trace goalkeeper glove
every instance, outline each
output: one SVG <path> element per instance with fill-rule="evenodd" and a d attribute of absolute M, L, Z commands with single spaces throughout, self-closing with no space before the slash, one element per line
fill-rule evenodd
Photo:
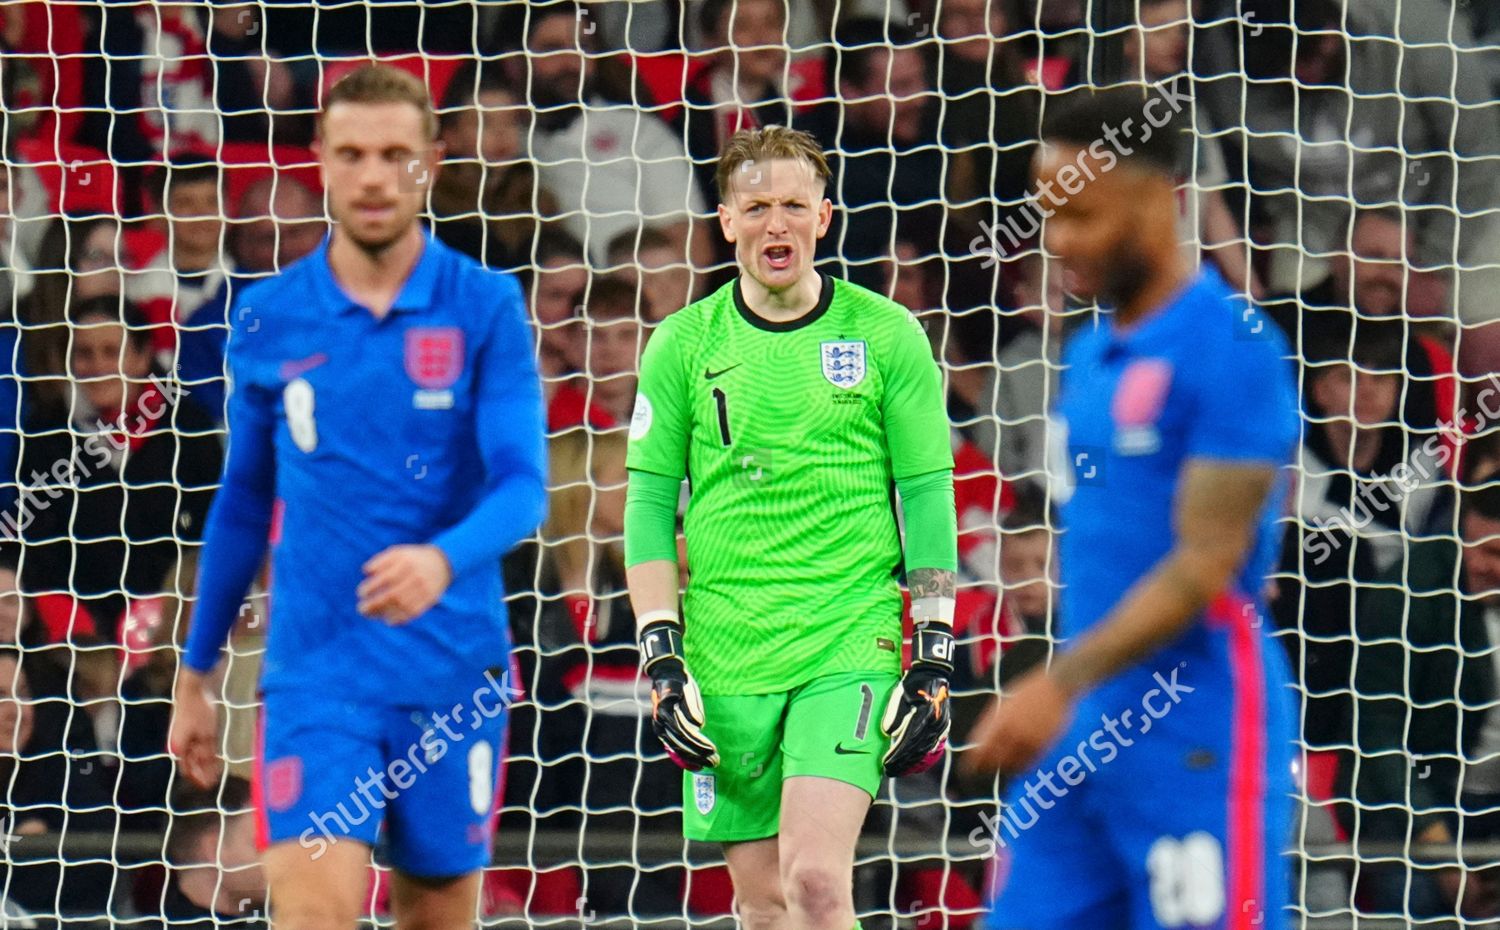
<path fill-rule="evenodd" d="M 949 709 L 949 679 L 955 669 L 952 660 L 954 640 L 950 624 L 934 621 L 918 623 L 913 633 L 912 664 L 890 697 L 882 722 L 882 730 L 890 739 L 890 746 L 884 757 L 884 771 L 889 776 L 898 777 L 926 771 L 941 758 L 946 748 L 951 720 Z"/>
<path fill-rule="evenodd" d="M 647 623 L 639 634 L 644 671 L 652 681 L 652 721 L 654 731 L 672 760 L 689 772 L 719 765 L 717 746 L 703 734 L 704 710 L 700 689 L 688 673 L 683 660 L 681 628 L 675 620 L 660 619 Z"/>

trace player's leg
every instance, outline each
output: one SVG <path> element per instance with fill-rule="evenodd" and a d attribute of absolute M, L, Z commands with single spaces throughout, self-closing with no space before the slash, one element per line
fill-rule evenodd
<path fill-rule="evenodd" d="M 398 930 L 467 930 L 475 924 L 482 868 L 490 862 L 505 732 L 504 694 L 485 693 L 483 684 L 471 701 L 421 712 L 391 711 L 387 718 L 386 754 L 380 787 L 392 794 L 387 823 L 392 873 L 392 909 Z"/>
<path fill-rule="evenodd" d="M 821 930 L 850 930 L 856 925 L 852 889 L 854 849 L 871 802 L 883 779 L 882 760 L 888 742 L 879 727 L 879 715 L 899 678 L 891 673 L 847 673 L 817 679 L 792 692 L 785 723 L 780 858 L 782 884 L 793 926 Z"/>
<path fill-rule="evenodd" d="M 791 930 L 780 872 L 778 838 L 771 837 L 766 839 L 725 845 L 724 852 L 734 888 L 739 919 L 745 930 Z"/>
<path fill-rule="evenodd" d="M 852 886 L 855 845 L 873 797 L 862 788 L 826 777 L 801 775 L 789 777 L 783 783 L 780 847 L 780 877 L 790 923 L 799 930 L 852 930 L 856 925 Z"/>
<path fill-rule="evenodd" d="M 704 695 L 705 733 L 720 750 L 720 766 L 695 773 L 683 773 L 683 828 L 686 838 L 723 844 L 740 916 L 747 927 L 774 930 L 787 929 L 785 904 L 777 876 L 776 847 L 782 778 L 781 742 L 787 694 L 743 696 Z"/>
<path fill-rule="evenodd" d="M 433 879 L 415 876 L 399 871 L 392 871 L 391 904 L 397 930 L 466 930 L 474 926 L 481 883 L 481 872 L 476 871 L 455 877 Z"/>
<path fill-rule="evenodd" d="M 363 794 L 358 786 L 368 767 L 381 765 L 380 735 L 362 706 L 321 696 L 274 693 L 264 696 L 258 758 L 254 779 L 258 832 L 269 889 L 269 904 L 275 930 L 354 930 L 363 912 L 371 850 L 383 815 L 384 799 Z"/>
<path fill-rule="evenodd" d="M 360 842 L 346 840 L 327 847 L 326 851 L 315 859 L 298 841 L 278 842 L 265 849 L 262 858 L 269 889 L 268 905 L 275 930 L 355 930 L 363 916 L 370 864 L 370 847 Z"/>
<path fill-rule="evenodd" d="M 1236 930 L 1284 930 L 1289 924 L 1290 868 L 1282 853 L 1290 839 L 1293 807 L 1291 707 L 1284 688 L 1269 688 L 1259 672 L 1214 677 L 1201 672 L 1188 679 L 1187 669 L 1182 681 L 1195 689 L 1177 704 L 1167 702 L 1160 687 L 1136 691 L 1148 694 L 1138 714 L 1133 747 L 1122 751 L 1116 765 L 1099 774 L 1113 813 L 1105 822 L 1107 837 L 1130 876 L 1132 930 L 1197 926 Z M 1151 713 L 1163 714 L 1146 731 L 1144 726 Z M 1118 703 L 1117 712 L 1128 709 L 1128 694 Z"/>

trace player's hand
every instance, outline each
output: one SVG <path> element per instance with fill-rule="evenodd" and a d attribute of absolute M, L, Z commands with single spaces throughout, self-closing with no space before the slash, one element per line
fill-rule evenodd
<path fill-rule="evenodd" d="M 209 699 L 202 674 L 185 667 L 180 673 L 175 689 L 168 739 L 168 751 L 175 757 L 184 776 L 199 788 L 208 788 L 217 783 L 221 768 L 221 761 L 217 755 L 218 716 Z"/>
<path fill-rule="evenodd" d="M 951 722 L 949 706 L 949 679 L 953 672 L 953 637 L 951 627 L 948 623 L 922 623 L 913 631 L 912 664 L 890 696 L 882 720 L 882 730 L 889 738 L 889 747 L 883 759 L 884 774 L 893 777 L 918 774 L 932 767 L 946 751 Z"/>
<path fill-rule="evenodd" d="M 973 732 L 975 744 L 964 753 L 963 767 L 968 774 L 977 775 L 999 772 L 1004 776 L 1013 775 L 1029 767 L 1056 742 L 1072 716 L 1073 699 L 1069 692 L 1043 669 L 1025 675 L 1010 695 L 997 699 L 981 717 Z"/>
<path fill-rule="evenodd" d="M 367 575 L 357 589 L 358 609 L 362 615 L 394 624 L 409 622 L 432 608 L 446 590 L 452 579 L 452 571 L 445 554 L 436 545 L 397 545 L 389 547 L 367 561 L 362 568 Z"/>
<path fill-rule="evenodd" d="M 716 745 L 703 734 L 704 710 L 700 689 L 688 673 L 682 658 L 680 627 L 672 621 L 662 620 L 647 625 L 640 633 L 644 670 L 652 682 L 652 727 L 670 758 L 688 772 L 718 766 L 720 759 Z"/>

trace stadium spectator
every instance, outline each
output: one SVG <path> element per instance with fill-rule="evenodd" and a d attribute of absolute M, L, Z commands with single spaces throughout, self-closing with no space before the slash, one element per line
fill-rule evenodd
<path fill-rule="evenodd" d="M 835 35 L 837 42 L 825 52 L 827 73 L 837 78 L 835 99 L 815 107 L 799 124 L 813 134 L 827 151 L 833 175 L 826 195 L 840 207 L 826 235 L 820 240 L 819 257 L 845 262 L 848 279 L 875 290 L 881 286 L 883 258 L 891 254 L 898 239 L 912 241 L 924 255 L 937 252 L 942 229 L 946 154 L 936 144 L 935 110 L 920 47 L 911 31 L 874 17 L 842 21 Z M 952 199 L 960 203 L 968 199 L 954 191 Z"/>
<path fill-rule="evenodd" d="M 65 856 L 62 844 L 65 828 L 68 833 L 109 833 L 118 828 L 112 795 L 99 756 L 75 738 L 83 728 L 77 724 L 74 706 L 64 695 L 37 700 L 30 683 L 30 665 L 11 649 L 0 649 L 0 777 L 8 788 L 0 805 L 0 824 L 7 835 L 7 853 L 0 864 L 0 882 L 6 901 L 38 914 L 59 915 L 58 928 L 83 927 L 107 916 L 115 868 L 102 857 Z"/>
<path fill-rule="evenodd" d="M 1500 123 L 1477 55 L 1455 55 L 1448 44 L 1472 45 L 1466 20 L 1439 3 L 1391 4 L 1376 0 L 1290 0 L 1242 0 L 1221 26 L 1203 37 L 1200 98 L 1224 136 L 1230 163 L 1247 163 L 1254 239 L 1269 251 L 1268 290 L 1294 293 L 1327 272 L 1327 261 L 1343 249 L 1351 210 L 1360 205 L 1398 204 L 1409 209 L 1417 229 L 1419 267 L 1455 273 L 1459 321 L 1471 326 L 1496 320 L 1500 270 L 1493 260 L 1500 245 Z M 1464 353 L 1475 360 L 1500 343 L 1500 325 L 1469 334 Z M 1469 371 L 1481 375 L 1493 369 L 1461 359 Z"/>
<path fill-rule="evenodd" d="M 922 317 L 941 306 L 937 293 L 940 283 L 937 279 L 940 266 L 937 256 L 922 254 L 918 245 L 910 240 L 898 239 L 884 266 L 884 278 L 880 292 Z"/>
<path fill-rule="evenodd" d="M 669 236 L 649 225 L 637 231 L 625 231 L 612 239 L 608 249 L 608 261 L 613 274 L 637 280 L 639 287 L 641 320 L 652 325 L 702 297 L 705 278 L 697 273 L 676 251 Z"/>
<path fill-rule="evenodd" d="M 217 422 L 223 422 L 225 393 L 224 356 L 228 330 L 228 309 L 234 288 L 244 285 L 232 256 L 224 251 L 225 218 L 221 169 L 206 157 L 194 155 L 178 159 L 153 173 L 150 196 L 154 212 L 164 215 L 168 244 L 138 271 L 126 274 L 125 295 L 140 308 L 147 322 L 153 326 L 153 345 L 164 368 L 175 371 L 178 379 L 193 393 L 199 406 Z"/>
<path fill-rule="evenodd" d="M 1473 3 L 1469 5 L 1469 12 L 1473 19 L 1473 32 L 1480 47 L 1488 47 L 1490 51 L 1486 57 L 1495 95 L 1500 98 L 1500 55 L 1494 54 L 1494 49 L 1500 46 L 1500 8 L 1492 4 Z"/>
<path fill-rule="evenodd" d="M 556 198 L 538 183 L 536 165 L 522 157 L 532 118 L 516 94 L 494 70 L 482 72 L 472 63 L 466 63 L 452 76 L 439 116 L 439 140 L 445 145 L 445 159 L 432 187 L 431 200 L 435 231 L 444 242 L 494 268 L 516 271 L 531 263 L 533 243 L 540 219 L 557 214 Z"/>
<path fill-rule="evenodd" d="M 1309 345 L 1351 343 L 1376 338 L 1374 330 L 1390 330 L 1403 347 L 1402 367 L 1409 379 L 1402 403 L 1402 423 L 1417 434 L 1454 423 L 1458 395 L 1453 358 L 1434 332 L 1444 324 L 1432 318 L 1437 315 L 1435 308 L 1408 306 L 1410 263 L 1416 247 L 1412 231 L 1397 208 L 1362 208 L 1353 215 L 1349 252 L 1332 260 L 1329 277 L 1297 298 L 1280 300 L 1268 305 L 1268 312 L 1287 334 L 1294 349 L 1305 355 Z"/>
<path fill-rule="evenodd" d="M 1494 812 L 1500 801 L 1500 716 L 1496 710 L 1500 629 L 1500 484 L 1464 492 L 1460 509 L 1460 539 L 1434 539 L 1413 543 L 1408 563 L 1359 592 L 1355 634 L 1360 647 L 1354 656 L 1353 687 L 1355 702 L 1353 745 L 1358 755 L 1340 768 L 1336 794 L 1354 801 L 1340 810 L 1361 859 L 1368 910 L 1413 919 L 1448 917 L 1494 918 L 1500 889 L 1493 860 L 1477 862 L 1466 857 L 1440 871 L 1399 863 L 1374 863 L 1360 849 L 1364 842 L 1451 844 L 1455 837 L 1482 842 L 1500 838 Z"/>
<path fill-rule="evenodd" d="M 1012 0 L 945 0 L 934 9 L 936 35 L 941 41 L 925 45 L 928 80 L 946 98 L 938 116 L 938 138 L 950 159 L 950 171 L 967 175 L 961 186 L 990 192 L 991 198 L 1005 205 L 1017 205 L 1026 195 L 1039 120 L 1040 89 L 1028 81 L 1018 38 L 1011 35 L 1013 27 L 1022 23 Z M 979 209 L 988 210 L 988 204 L 980 203 Z"/>
<path fill-rule="evenodd" d="M 529 282 L 528 293 L 532 322 L 537 334 L 539 365 L 544 390 L 549 399 L 565 380 L 579 374 L 583 364 L 583 347 L 578 319 L 580 299 L 591 279 L 591 273 L 580 244 L 570 236 L 555 230 L 548 230 L 538 237 L 535 254 L 535 266 Z"/>
<path fill-rule="evenodd" d="M 996 357 L 997 368 L 988 372 L 987 392 L 992 390 L 993 408 L 998 420 L 996 460 L 1002 474 L 1008 478 L 1026 477 L 1033 482 L 1045 482 L 1048 414 L 1058 399 L 1061 352 L 1068 309 L 1061 268 L 1050 267 L 1039 251 L 1030 251 L 1016 259 L 1012 301 L 1019 313 L 1020 330 L 1009 337 Z"/>
<path fill-rule="evenodd" d="M 100 297 L 70 306 L 72 401 L 63 413 L 41 412 L 28 418 L 21 467 L 27 483 L 16 528 L 25 546 L 21 577 L 27 594 L 54 592 L 77 597 L 85 609 L 74 621 L 75 632 L 92 632 L 105 642 L 116 642 L 129 597 L 146 597 L 162 592 L 169 570 L 199 538 L 223 456 L 212 420 L 152 363 L 149 327 L 134 306 L 115 297 Z"/>
<path fill-rule="evenodd" d="M 571 639 L 551 661 L 566 701 L 551 711 L 552 743 L 561 756 L 588 759 L 587 766 L 567 762 L 563 782 L 573 790 L 557 801 L 583 810 L 582 835 L 587 846 L 590 835 L 611 830 L 650 832 L 680 830 L 681 774 L 661 750 L 649 727 L 650 686 L 640 673 L 635 620 L 627 594 L 623 554 L 626 440 L 621 431 L 591 435 L 572 430 L 552 439 L 549 520 L 542 531 L 549 557 L 545 570 L 572 619 Z M 588 868 L 584 893 L 591 907 L 609 914 L 680 914 L 680 871 L 647 861 L 638 868 Z M 594 852 L 584 851 L 584 863 L 617 859 L 601 842 Z"/>
<path fill-rule="evenodd" d="M 1205 109 L 1192 107 L 1196 135 L 1192 143 L 1193 163 L 1182 185 L 1179 237 L 1194 255 L 1200 251 L 1214 262 L 1231 285 L 1259 299 L 1265 290 L 1249 261 L 1248 241 L 1240 224 L 1228 207 L 1224 192 L 1230 181 L 1221 146 Z M 1142 0 L 1136 29 L 1125 33 L 1125 59 L 1130 76 L 1152 83 L 1173 81 L 1182 92 L 1188 92 L 1188 50 L 1193 21 L 1194 0 Z"/>
<path fill-rule="evenodd" d="M 942 326 L 929 330 L 929 338 L 937 336 L 935 348 L 947 378 L 947 413 L 955 435 L 955 443 L 973 447 L 976 458 L 989 463 L 994 463 L 996 429 L 993 415 L 991 362 L 994 333 L 993 321 L 984 315 L 966 314 L 945 319 Z"/>
<path fill-rule="evenodd" d="M 11 252 L 8 248 L 0 258 L 0 507 L 8 507 L 14 496 L 14 466 L 16 462 L 18 437 L 15 431 L 19 416 L 20 400 L 20 382 L 17 376 L 25 373 L 18 351 L 20 331 L 17 324 L 24 322 L 24 312 L 16 289 L 23 272 L 19 262 L 10 259 Z M 0 170 L 0 248 L 8 247 L 13 227 L 11 220 L 9 170 Z"/>
<path fill-rule="evenodd" d="M 1027 487 L 1019 489 L 1008 512 L 991 515 L 992 526 L 997 519 L 1003 539 L 999 546 L 999 601 L 991 603 L 989 612 L 972 614 L 963 628 L 954 630 L 964 643 L 957 666 L 962 672 L 955 680 L 956 690 L 988 692 L 1011 683 L 1045 659 L 1057 634 L 1054 625 L 1057 581 L 1056 520 L 1037 489 Z M 962 707 L 955 706 L 956 719 L 970 725 L 983 706 L 983 699 L 964 702 Z M 959 743 L 968 728 L 960 725 Z"/>
<path fill-rule="evenodd" d="M 593 400 L 618 426 L 629 422 L 636 393 L 638 364 L 642 341 L 642 329 L 637 315 L 635 289 L 627 282 L 617 278 L 603 278 L 594 285 L 583 306 L 587 333 L 587 366 Z M 648 303 L 642 316 L 651 317 Z"/>
<path fill-rule="evenodd" d="M 696 11 L 709 61 L 685 86 L 684 102 L 672 129 L 683 140 L 694 169 L 703 204 L 719 202 L 715 168 L 724 143 L 738 130 L 773 124 L 790 125 L 792 110 L 786 91 L 788 53 L 784 37 L 788 11 L 784 0 L 705 0 Z M 716 243 L 716 261 L 733 261 L 732 246 Z"/>
<path fill-rule="evenodd" d="M 597 430 L 607 430 L 619 427 L 629 422 L 636 391 L 636 377 L 641 340 L 641 328 L 636 308 L 636 287 L 624 278 L 600 277 L 582 295 L 581 308 L 584 328 L 583 347 L 586 378 L 574 378 L 557 390 L 548 407 L 548 431 L 567 430 L 587 425 Z"/>
<path fill-rule="evenodd" d="M 587 31 L 578 5 L 569 1 L 529 5 L 526 21 L 524 71 L 510 75 L 517 86 L 528 87 L 535 120 L 530 155 L 537 166 L 540 183 L 558 198 L 561 223 L 583 244 L 594 265 L 604 264 L 608 242 L 621 231 L 654 224 L 670 235 L 682 255 L 705 265 L 710 247 L 706 227 L 693 220 L 706 211 L 681 139 L 655 115 L 638 107 L 638 93 L 627 83 L 612 77 L 606 61 L 598 58 L 597 30 Z"/>
<path fill-rule="evenodd" d="M 211 791 L 187 790 L 175 800 L 174 812 L 168 832 L 166 849 L 170 872 L 160 902 L 160 923 L 146 923 L 147 930 L 216 930 L 225 927 L 252 930 L 269 926 L 265 916 L 267 892 L 264 872 L 258 860 L 250 786 L 243 778 L 228 776 L 221 787 Z"/>
<path fill-rule="evenodd" d="M 220 138 L 220 115 L 215 109 L 214 66 L 207 53 L 205 22 L 195 4 L 131 4 L 106 4 L 86 11 L 86 36 L 84 46 L 84 113 L 79 140 L 103 152 L 121 165 L 139 165 L 185 150 L 212 150 Z"/>
<path fill-rule="evenodd" d="M 121 250 L 121 223 L 116 217 L 101 216 L 81 219 L 62 217 L 52 220 L 43 236 L 29 296 L 18 308 L 18 317 L 24 325 L 20 362 L 31 379 L 25 387 L 25 408 L 31 412 L 65 416 L 69 395 L 64 379 L 69 338 L 66 320 L 71 303 L 122 293 L 124 267 L 128 264 Z"/>
<path fill-rule="evenodd" d="M 266 17 L 259 3 L 214 3 L 210 8 L 205 51 L 212 58 L 213 82 L 213 107 L 224 141 L 264 142 L 275 137 L 290 113 L 306 102 L 297 85 L 292 67 L 273 45 L 268 47 L 264 21 Z"/>
<path fill-rule="evenodd" d="M 1481 430 L 1467 440 L 1462 451 L 1463 461 L 1461 479 L 1466 486 L 1475 486 L 1494 481 L 1500 481 L 1500 421 L 1487 416 Z M 1492 402 L 1494 395 L 1490 394 L 1485 401 Z"/>
<path fill-rule="evenodd" d="M 1307 693 L 1304 709 L 1304 740 L 1317 749 L 1348 744 L 1349 672 L 1354 655 L 1350 626 L 1356 589 L 1398 571 L 1413 540 L 1443 533 L 1452 505 L 1444 486 L 1449 449 L 1435 436 L 1430 444 L 1412 441 L 1399 421 L 1399 399 L 1405 389 L 1401 342 L 1394 330 L 1373 330 L 1351 347 L 1342 340 L 1316 342 L 1305 349 L 1304 394 L 1306 401 L 1304 436 L 1297 464 L 1296 520 L 1286 530 L 1273 615 L 1279 629 L 1296 633 L 1283 639 Z"/>
<path fill-rule="evenodd" d="M 321 197 L 287 172 L 258 179 L 245 188 L 235 208 L 236 221 L 231 234 L 231 253 L 234 267 L 246 275 L 259 275 L 278 271 L 314 250 L 328 232 Z"/>

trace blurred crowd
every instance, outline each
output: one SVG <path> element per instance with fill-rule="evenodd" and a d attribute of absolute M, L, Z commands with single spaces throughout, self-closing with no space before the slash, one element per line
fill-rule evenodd
<path fill-rule="evenodd" d="M 835 221 L 820 249 L 828 270 L 898 299 L 922 318 L 944 370 L 955 458 L 962 566 L 955 738 L 959 745 L 987 695 L 1046 658 L 1057 642 L 1055 508 L 1070 493 L 1073 471 L 1047 418 L 1068 333 L 1097 321 L 1097 309 L 1076 302 L 1024 218 L 1036 132 L 1049 102 L 1091 85 L 1127 80 L 1170 84 L 1195 129 L 1182 163 L 1180 242 L 1285 332 L 1301 369 L 1304 426 L 1270 623 L 1299 673 L 1305 720 L 1305 833 L 1355 845 L 1300 888 L 1308 909 L 1500 915 L 1499 858 L 1420 856 L 1412 844 L 1500 839 L 1500 620 L 1500 157 L 1500 13 L 1475 0 L 1137 0 L 1126 23 L 1099 23 L 1083 0 L 662 0 L 625 4 L 532 3 L 314 5 L 272 3 L 8 3 L 0 11 L 6 166 L 0 200 L 0 572 L 0 812 L 13 849 L 42 850 L 7 862 L 6 908 L 41 914 L 132 914 L 187 924 L 263 924 L 264 882 L 253 862 L 250 802 L 258 657 L 269 615 L 262 587 L 248 602 L 221 670 L 229 781 L 206 797 L 178 786 L 164 745 L 176 654 L 190 616 L 197 546 L 223 458 L 226 332 L 236 289 L 316 251 L 328 231 L 312 136 L 321 90 L 372 53 L 425 77 L 437 102 L 444 163 L 431 188 L 429 226 L 442 241 L 524 281 L 546 390 L 552 486 L 549 521 L 505 562 L 523 700 L 513 708 L 502 829 L 578 833 L 581 868 L 497 872 L 486 882 L 485 909 L 669 913 L 726 913 L 728 883 L 621 850 L 612 836 L 678 831 L 681 779 L 648 732 L 622 555 L 626 433 L 640 349 L 658 321 L 731 279 L 734 258 L 716 228 L 714 165 L 721 144 L 738 128 L 787 123 L 813 133 L 830 153 Z M 993 804 L 995 785 L 962 784 L 947 769 L 891 787 L 869 828 L 969 836 Z M 896 875 L 899 901 L 949 909 L 949 924 L 964 927 L 982 905 L 985 863 Z M 64 832 L 159 837 L 155 853 L 130 862 L 66 853 Z"/>

